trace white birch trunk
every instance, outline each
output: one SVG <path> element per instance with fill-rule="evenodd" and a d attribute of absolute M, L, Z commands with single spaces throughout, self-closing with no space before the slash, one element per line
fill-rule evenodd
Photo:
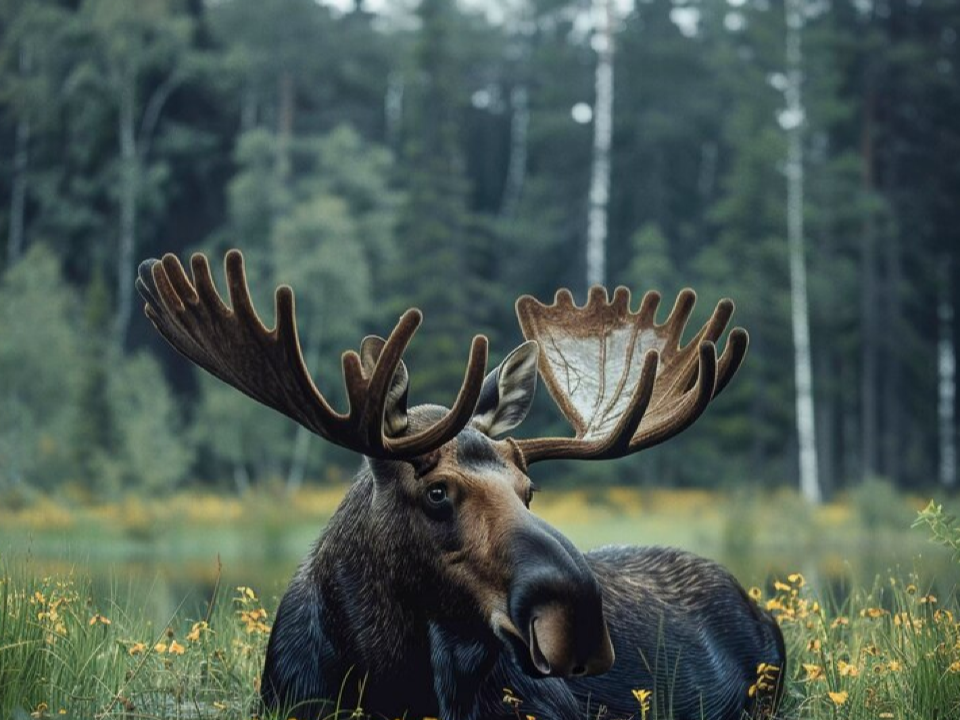
<path fill-rule="evenodd" d="M 940 453 L 939 454 L 939 480 L 944 487 L 952 489 L 957 485 L 957 441 L 955 411 L 956 385 L 956 354 L 953 335 L 953 324 L 954 312 L 950 279 L 949 262 L 945 260 L 940 265 L 943 275 L 940 285 L 940 296 L 938 306 L 939 332 L 938 363 L 938 416 Z"/>
<path fill-rule="evenodd" d="M 802 0 L 787 0 L 786 7 L 787 36 L 786 41 L 787 84 L 785 92 L 787 122 L 783 123 L 788 134 L 787 183 L 787 226 L 791 291 L 792 325 L 795 359 L 796 410 L 799 453 L 800 485 L 803 496 L 811 503 L 818 503 L 822 500 L 818 472 L 807 291 L 803 217 L 804 199 L 804 172 L 803 141 L 804 111 L 802 100 Z"/>
<path fill-rule="evenodd" d="M 529 122 L 528 91 L 524 85 L 520 85 L 511 92 L 511 105 L 513 113 L 511 122 L 510 145 L 510 154 L 508 168 L 500 211 L 500 217 L 508 219 L 513 218 L 516 214 L 525 180 L 527 163 L 527 142 Z"/>
<path fill-rule="evenodd" d="M 586 278 L 588 287 L 606 283 L 606 247 L 608 227 L 608 209 L 610 189 L 610 152 L 612 136 L 614 89 L 614 75 L 613 0 L 595 0 L 595 9 L 598 24 L 594 37 L 594 42 L 598 55 L 595 80 L 595 93 L 593 155 L 589 202 L 586 253 Z"/>

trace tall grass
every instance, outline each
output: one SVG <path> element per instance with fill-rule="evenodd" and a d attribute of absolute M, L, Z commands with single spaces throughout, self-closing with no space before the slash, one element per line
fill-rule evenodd
<path fill-rule="evenodd" d="M 159 626 L 147 619 L 145 610 L 116 589 L 101 598 L 83 577 L 35 577 L 22 568 L 0 567 L 0 718 L 20 720 L 51 718 L 250 718 L 257 710 L 258 682 L 271 620 L 270 611 L 250 588 L 215 589 L 206 608 L 192 616 L 180 610 Z M 916 574 L 879 577 L 871 587 L 854 589 L 841 601 L 819 596 L 799 573 L 749 591 L 755 601 L 775 614 L 787 638 L 788 668 L 758 668 L 758 687 L 782 679 L 786 696 L 777 717 L 783 720 L 940 720 L 960 718 L 960 615 L 956 588 L 938 598 L 921 585 Z M 919 522 L 928 526 L 935 540 L 960 552 L 960 527 L 933 504 L 922 513 Z M 636 719 L 651 720 L 649 698 L 638 687 Z M 346 711 L 339 716 L 363 717 L 362 711 Z M 523 719 L 522 698 L 515 711 Z"/>
<path fill-rule="evenodd" d="M 250 717 L 256 707 L 257 689 L 269 627 L 267 613 L 252 589 L 238 587 L 229 595 L 216 591 L 203 617 L 174 616 L 160 628 L 144 618 L 143 608 L 129 606 L 116 592 L 106 599 L 95 597 L 87 580 L 73 577 L 33 577 L 15 569 L 0 575 L 0 718 L 129 718 Z"/>

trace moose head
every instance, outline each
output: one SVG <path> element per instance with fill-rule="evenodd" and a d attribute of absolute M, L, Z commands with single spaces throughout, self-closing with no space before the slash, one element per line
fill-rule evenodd
<path fill-rule="evenodd" d="M 407 310 L 386 339 L 370 335 L 341 358 L 349 410 L 338 413 L 318 390 L 304 362 L 296 327 L 293 290 L 283 285 L 275 293 L 275 326 L 268 330 L 253 308 L 240 252 L 233 249 L 224 258 L 230 306 L 218 294 L 206 257 L 193 255 L 191 279 L 173 254 L 141 264 L 137 284 L 151 322 L 178 351 L 212 374 L 333 443 L 365 456 L 363 469 L 314 550 L 301 567 L 280 606 L 268 650 L 262 693 L 268 706 L 338 697 L 345 677 L 355 670 L 367 677 L 366 706 L 383 713 L 478 718 L 477 699 L 503 648 L 525 675 L 537 678 L 574 678 L 605 673 L 614 664 L 614 650 L 603 607 L 603 589 L 586 558 L 561 533 L 529 511 L 534 486 L 527 474 L 529 464 L 554 458 L 606 459 L 624 456 L 662 442 L 692 424 L 732 378 L 744 357 L 748 339 L 742 328 L 731 331 L 722 356 L 715 347 L 734 309 L 725 299 L 691 341 L 681 345 L 681 335 L 694 305 L 695 293 L 683 290 L 665 323 L 655 322 L 659 294 L 646 293 L 637 311 L 630 310 L 630 291 L 619 287 L 611 297 L 595 286 L 582 308 L 565 289 L 547 306 L 526 295 L 516 302 L 525 341 L 486 375 L 487 339 L 474 337 L 460 390 L 449 409 L 433 405 L 408 406 L 408 372 L 401 358 L 423 318 L 417 309 Z M 528 414 L 539 374 L 574 431 L 574 437 L 518 439 L 507 436 Z"/>

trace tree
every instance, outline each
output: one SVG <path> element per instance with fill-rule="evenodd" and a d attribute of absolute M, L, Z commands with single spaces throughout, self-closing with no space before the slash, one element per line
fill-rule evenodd
<path fill-rule="evenodd" d="M 422 0 L 417 10 L 422 26 L 414 54 L 415 81 L 408 83 L 407 146 L 401 162 L 406 176 L 406 200 L 400 212 L 397 234 L 402 251 L 390 284 L 396 296 L 395 313 L 412 305 L 422 309 L 427 321 L 408 352 L 413 392 L 454 391 L 462 378 L 469 332 L 479 330 L 470 293 L 473 279 L 468 259 L 471 242 L 472 219 L 468 204 L 469 188 L 458 129 L 464 102 L 459 66 L 456 10 L 451 0 Z"/>
<path fill-rule="evenodd" d="M 0 326 L 3 330 L 0 346 L 0 484 L 7 486 L 23 484 L 48 489 L 71 476 L 71 447 L 68 441 L 77 410 L 76 399 L 80 379 L 75 360 L 81 352 L 81 338 L 77 295 L 63 280 L 57 258 L 43 244 L 35 243 L 0 279 Z"/>
<path fill-rule="evenodd" d="M 0 5 L 0 17 L 5 27 L 0 53 L 0 105 L 7 105 L 15 121 L 6 257 L 7 264 L 12 265 L 20 258 L 26 245 L 26 234 L 31 138 L 40 123 L 49 123 L 53 110 L 58 104 L 55 87 L 59 71 L 58 64 L 64 14 L 53 2 L 25 2 L 20 0 Z"/>
<path fill-rule="evenodd" d="M 803 73 L 802 34 L 804 21 L 802 5 L 796 0 L 786 0 L 786 55 L 787 79 L 785 93 L 787 107 L 780 117 L 780 123 L 788 134 L 787 185 L 787 230 L 789 249 L 791 297 L 791 324 L 793 333 L 797 426 L 799 446 L 800 484 L 802 494 L 811 503 L 818 504 L 821 500 L 818 470 L 810 339 L 804 230 L 804 174 L 803 131 L 805 111 L 802 96 Z"/>
<path fill-rule="evenodd" d="M 193 19 L 179 0 L 148 0 L 134 4 L 119 0 L 85 0 L 76 15 L 76 31 L 83 44 L 73 73 L 66 83 L 71 92 L 83 91 L 99 95 L 110 103 L 115 113 L 115 137 L 117 144 L 117 201 L 120 216 L 116 260 L 116 313 L 113 330 L 116 341 L 122 346 L 125 341 L 133 306 L 133 284 L 135 276 L 139 210 L 145 190 L 160 180 L 155 174 L 160 168 L 151 165 L 151 150 L 166 106 L 171 96 L 197 69 L 197 58 L 192 46 L 194 27 Z"/>
<path fill-rule="evenodd" d="M 343 126 L 323 136 L 298 138 L 289 149 L 296 173 L 285 179 L 275 164 L 277 136 L 265 130 L 254 130 L 241 137 L 237 153 L 239 170 L 230 187 L 230 222 L 213 240 L 217 255 L 225 244 L 238 245 L 246 252 L 249 281 L 265 319 L 269 318 L 272 301 L 269 291 L 282 282 L 297 289 L 298 330 L 308 366 L 315 374 L 318 388 L 337 405 L 342 404 L 340 368 L 332 359 L 358 342 L 379 291 L 373 285 L 395 258 L 393 232 L 400 198 L 386 183 L 392 172 L 392 156 L 382 148 L 366 142 L 354 131 Z M 219 383 L 205 380 L 200 384 L 202 401 L 198 412 L 196 437 L 218 467 L 227 466 L 241 491 L 258 478 L 282 478 L 290 490 L 298 488 L 309 470 L 318 470 L 317 445 L 310 442 L 310 432 Z"/>
<path fill-rule="evenodd" d="M 593 157 L 589 201 L 587 246 L 587 286 L 602 285 L 606 279 L 606 247 L 608 231 L 607 215 L 610 190 L 610 154 L 613 131 L 614 81 L 614 56 L 615 42 L 614 35 L 615 13 L 613 0 L 598 0 L 595 9 L 599 20 L 594 37 L 597 54 L 593 121 L 594 127 Z"/>

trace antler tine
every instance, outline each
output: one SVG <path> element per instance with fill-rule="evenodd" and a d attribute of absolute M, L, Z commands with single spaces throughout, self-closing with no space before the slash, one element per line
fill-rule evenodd
<path fill-rule="evenodd" d="M 679 347 L 683 332 L 689 320 L 696 302 L 696 294 L 691 288 L 684 288 L 678 295 L 673 308 L 662 327 L 667 333 L 665 350 L 671 352 Z"/>
<path fill-rule="evenodd" d="M 716 348 L 713 342 L 705 341 L 699 347 L 699 361 L 697 378 L 693 389 L 685 394 L 679 405 L 673 408 L 662 423 L 653 425 L 648 432 L 641 431 L 630 443 L 630 451 L 634 452 L 654 446 L 678 434 L 693 424 L 705 410 L 715 395 L 717 372 Z"/>
<path fill-rule="evenodd" d="M 381 452 L 385 451 L 383 426 L 388 390 L 394 375 L 401 361 L 403 353 L 422 322 L 422 315 L 419 310 L 409 309 L 403 314 L 381 350 L 373 372 L 367 383 L 365 403 L 359 420 L 361 432 L 365 433 L 367 445 Z"/>
<path fill-rule="evenodd" d="M 488 352 L 488 339 L 482 335 L 478 335 L 473 338 L 468 362 L 463 381 L 453 406 L 443 418 L 428 428 L 412 436 L 385 440 L 385 446 L 389 452 L 407 456 L 415 456 L 442 445 L 454 437 L 470 421 L 478 402 L 484 379 Z"/>
<path fill-rule="evenodd" d="M 717 386 L 714 392 L 714 397 L 718 396 L 727 386 L 741 365 L 748 349 L 749 339 L 748 332 L 739 326 L 730 331 L 724 351 L 720 358 L 717 382 Z"/>

